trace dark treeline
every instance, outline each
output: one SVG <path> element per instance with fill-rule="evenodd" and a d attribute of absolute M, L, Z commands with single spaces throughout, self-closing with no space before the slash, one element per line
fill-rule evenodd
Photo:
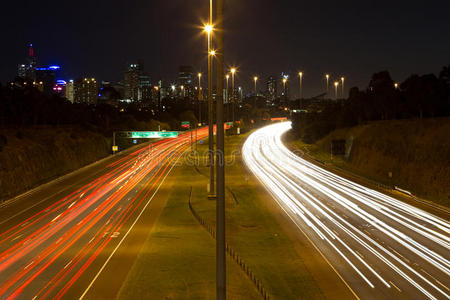
<path fill-rule="evenodd" d="M 185 119 L 195 123 L 197 121 L 195 115 L 190 111 L 188 107 L 158 114 L 155 108 L 147 107 L 141 107 L 131 104 L 121 104 L 117 107 L 106 104 L 91 105 L 72 103 L 65 99 L 57 95 L 48 96 L 32 87 L 22 88 L 0 87 L 0 128 L 18 127 L 23 128 L 43 125 L 60 126 L 65 126 L 69 125 L 82 126 L 86 129 L 100 133 L 106 136 L 110 136 L 113 131 L 128 130 L 178 130 L 180 126 L 180 120 Z"/>
<path fill-rule="evenodd" d="M 443 68 L 438 77 L 434 74 L 422 75 L 412 75 L 396 87 L 388 71 L 379 72 L 373 75 L 368 88 L 362 91 L 355 87 L 350 90 L 348 99 L 325 105 L 318 111 L 311 111 L 293 115 L 293 132 L 307 143 L 313 143 L 322 138 L 335 129 L 360 125 L 370 121 L 417 118 L 429 118 L 450 116 L 450 65 Z"/>

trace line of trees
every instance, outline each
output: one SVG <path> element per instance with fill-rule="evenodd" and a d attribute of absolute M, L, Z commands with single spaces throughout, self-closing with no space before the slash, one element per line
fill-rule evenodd
<path fill-rule="evenodd" d="M 110 136 L 113 131 L 128 130 L 178 130 L 182 119 L 187 119 L 193 123 L 197 122 L 195 114 L 188 110 L 176 110 L 169 112 L 158 113 L 155 108 L 142 107 L 132 104 L 123 103 L 117 107 L 106 104 L 90 105 L 69 102 L 68 100 L 57 95 L 47 95 L 32 87 L 20 88 L 0 86 L 0 128 L 7 128 L 16 127 L 23 128 L 43 125 L 60 126 L 73 125 L 78 126 L 82 126 L 89 130 L 104 134 L 106 136 Z"/>
<path fill-rule="evenodd" d="M 387 70 L 373 74 L 372 78 L 367 89 L 362 91 L 355 87 L 350 90 L 349 97 L 341 102 L 328 104 L 319 112 L 300 113 L 293 116 L 293 132 L 307 143 L 313 143 L 338 128 L 350 127 L 366 123 L 370 121 L 400 119 L 445 117 L 450 116 L 450 65 L 444 67 L 438 76 L 433 74 L 421 75 L 412 75 L 397 87 Z"/>

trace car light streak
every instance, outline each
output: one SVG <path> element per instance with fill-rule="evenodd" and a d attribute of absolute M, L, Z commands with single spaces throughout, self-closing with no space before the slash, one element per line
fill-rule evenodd
<path fill-rule="evenodd" d="M 325 170 L 297 156 L 284 146 L 281 137 L 291 128 L 290 121 L 265 127 L 251 134 L 243 146 L 243 159 L 249 168 L 266 188 L 289 217 L 327 257 L 334 267 L 359 295 L 395 296 L 394 291 L 415 298 L 418 290 L 426 297 L 432 299 L 449 299 L 450 271 L 449 251 L 450 247 L 450 222 L 384 194 L 358 184 Z"/>
<path fill-rule="evenodd" d="M 171 169 L 172 165 L 189 146 L 191 136 L 187 132 L 174 139 L 167 139 L 156 142 L 150 147 L 144 147 L 119 159 L 106 167 L 104 175 L 97 178 L 68 195 L 8 229 L 0 234 L 0 298 L 11 299 L 18 297 L 39 298 L 60 298 L 72 287 L 82 275 L 95 273 L 99 270 L 93 269 L 92 263 L 104 253 L 108 256 L 110 249 L 109 244 L 117 245 L 116 239 L 122 230 L 127 230 L 138 212 L 142 211 L 149 195 L 158 192 L 156 188 Z M 208 133 L 207 128 L 198 131 L 198 139 L 206 138 Z"/>

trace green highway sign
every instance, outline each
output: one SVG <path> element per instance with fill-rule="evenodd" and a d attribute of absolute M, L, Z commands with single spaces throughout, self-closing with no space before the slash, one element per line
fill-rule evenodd
<path fill-rule="evenodd" d="M 118 137 L 125 138 L 131 138 L 135 139 L 144 138 L 177 138 L 178 136 L 178 132 L 174 131 L 147 131 L 149 132 L 141 131 L 137 131 L 135 132 L 122 132 L 118 133 Z"/>

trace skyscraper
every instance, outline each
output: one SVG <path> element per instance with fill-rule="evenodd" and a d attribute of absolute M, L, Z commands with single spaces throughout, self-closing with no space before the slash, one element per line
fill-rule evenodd
<path fill-rule="evenodd" d="M 61 67 L 57 66 L 50 66 L 48 67 L 42 67 L 36 68 L 34 69 L 36 81 L 41 82 L 43 82 L 43 89 L 44 93 L 49 94 L 49 95 L 54 93 L 53 87 L 54 88 L 57 82 L 57 74 Z"/>
<path fill-rule="evenodd" d="M 179 87 L 183 86 L 183 90 L 180 89 L 180 96 L 186 96 L 184 97 L 194 98 L 194 68 L 191 66 L 180 66 L 178 76 L 177 83 Z"/>
<path fill-rule="evenodd" d="M 36 76 L 35 72 L 37 63 L 36 58 L 34 54 L 34 49 L 32 44 L 29 44 L 28 52 L 28 56 L 25 63 L 19 64 L 18 69 L 18 77 L 19 77 L 25 80 L 35 81 L 36 80 Z"/>
<path fill-rule="evenodd" d="M 150 101 L 152 97 L 152 86 L 150 81 L 150 77 L 144 71 L 142 62 L 134 64 L 130 64 L 125 74 L 125 98 L 132 101 Z"/>
<path fill-rule="evenodd" d="M 91 104 L 95 104 L 97 103 L 98 95 L 98 84 L 95 78 L 84 78 L 82 79 L 78 79 L 74 84 L 74 102 L 78 103 Z"/>
<path fill-rule="evenodd" d="M 75 100 L 74 93 L 74 80 L 69 80 L 66 85 L 65 96 L 71 103 L 74 103 L 74 98 Z"/>
<path fill-rule="evenodd" d="M 272 105 L 274 104 L 277 97 L 277 80 L 272 76 L 270 76 L 267 81 L 266 86 L 266 100 L 268 105 Z"/>
<path fill-rule="evenodd" d="M 138 101 L 139 99 L 139 78 L 141 70 L 141 68 L 139 64 L 130 64 L 125 74 L 125 99 L 133 101 Z"/>

